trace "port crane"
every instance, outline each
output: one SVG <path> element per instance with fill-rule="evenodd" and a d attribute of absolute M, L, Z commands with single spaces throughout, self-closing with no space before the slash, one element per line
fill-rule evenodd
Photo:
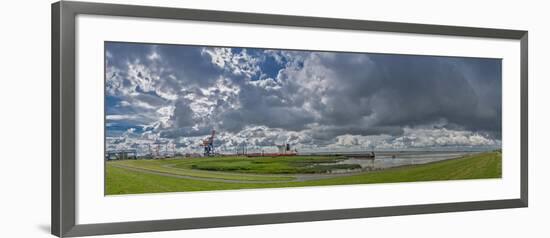
<path fill-rule="evenodd" d="M 211 136 L 202 141 L 202 145 L 204 148 L 204 156 L 213 156 L 215 152 L 214 149 L 214 144 L 213 144 L 215 136 L 215 130 L 212 130 Z"/>

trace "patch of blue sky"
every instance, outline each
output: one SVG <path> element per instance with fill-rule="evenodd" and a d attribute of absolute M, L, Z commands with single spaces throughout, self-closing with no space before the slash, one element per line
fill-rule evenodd
<path fill-rule="evenodd" d="M 113 137 L 120 136 L 125 132 L 132 128 L 134 129 L 134 133 L 138 133 L 139 134 L 145 132 L 145 131 L 142 126 L 139 126 L 129 122 L 123 121 L 117 121 L 107 120 L 106 127 L 106 132 L 108 137 Z"/>
<path fill-rule="evenodd" d="M 270 56 L 266 56 L 259 66 L 261 69 L 262 74 L 263 74 L 268 77 L 266 78 L 271 78 L 276 79 L 278 74 L 280 70 L 285 68 L 285 64 L 277 62 L 275 58 Z"/>
<path fill-rule="evenodd" d="M 104 112 L 108 115 L 111 114 L 115 114 L 119 112 L 120 108 L 120 103 L 122 102 L 121 98 L 116 96 L 106 95 L 105 98 L 106 112 Z"/>

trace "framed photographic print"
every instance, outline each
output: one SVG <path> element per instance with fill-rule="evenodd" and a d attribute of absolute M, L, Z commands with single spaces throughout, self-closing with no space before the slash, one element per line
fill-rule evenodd
<path fill-rule="evenodd" d="M 52 5 L 52 234 L 62 237 L 326 220 L 522 207 L 527 207 L 527 31 L 245 13 L 62 1 Z"/>

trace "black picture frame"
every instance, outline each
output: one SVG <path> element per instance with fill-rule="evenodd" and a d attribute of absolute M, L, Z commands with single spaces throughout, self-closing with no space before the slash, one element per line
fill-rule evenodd
<path fill-rule="evenodd" d="M 51 234 L 61 237 L 68 237 L 94 235 L 204 228 L 283 223 L 388 216 L 481 210 L 528 207 L 528 31 L 420 24 L 357 20 L 247 13 L 142 6 L 62 1 L 53 3 L 51 10 L 52 23 L 51 46 L 52 52 L 51 91 L 52 95 L 51 130 L 52 147 L 51 154 L 51 180 L 52 184 L 51 199 Z M 76 224 L 75 183 L 75 123 L 75 17 L 80 14 L 185 20 L 286 26 L 405 33 L 475 37 L 518 40 L 520 42 L 521 106 L 521 168 L 520 197 L 515 199 L 448 203 L 331 210 L 227 216 L 127 222 L 92 224 Z"/>

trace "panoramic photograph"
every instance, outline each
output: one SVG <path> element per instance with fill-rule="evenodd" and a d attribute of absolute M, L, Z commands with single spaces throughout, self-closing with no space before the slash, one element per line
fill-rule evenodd
<path fill-rule="evenodd" d="M 294 187 L 438 181 L 476 179 L 497 179 L 502 177 L 502 60 L 493 58 L 482 58 L 256 48 L 114 42 L 105 42 L 105 79 L 105 98 L 105 194 L 110 195 Z"/>

